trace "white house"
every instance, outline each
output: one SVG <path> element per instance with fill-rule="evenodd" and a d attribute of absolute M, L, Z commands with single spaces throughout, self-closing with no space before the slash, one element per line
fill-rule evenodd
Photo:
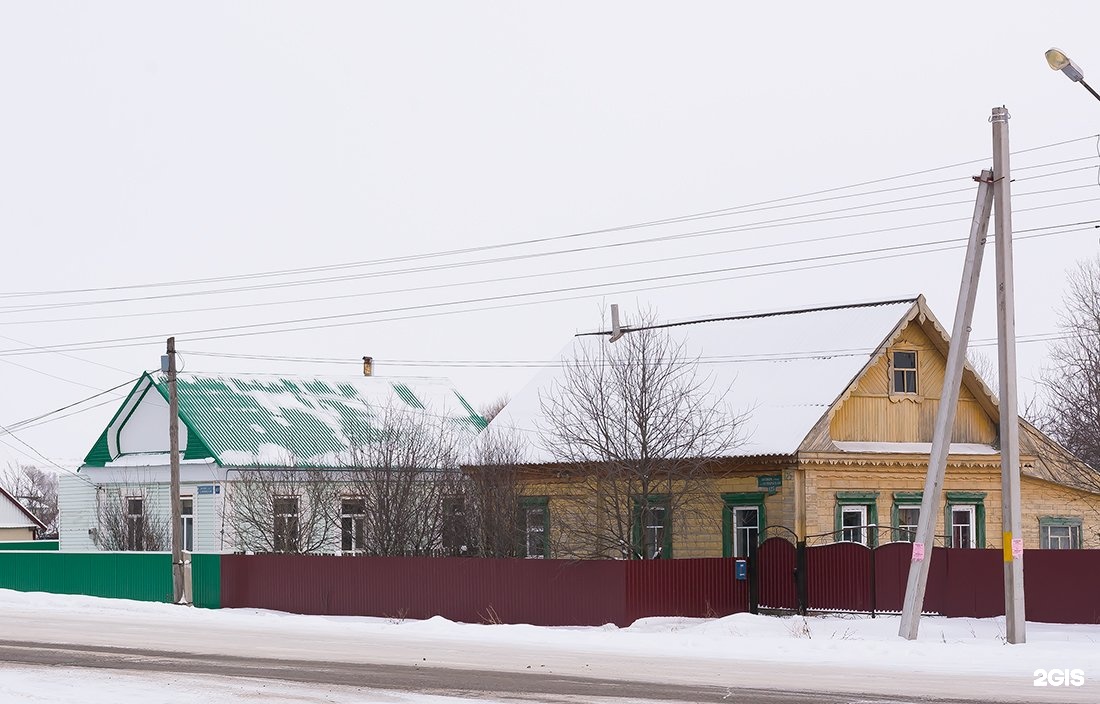
<path fill-rule="evenodd" d="M 2 487 L 0 487 L 0 541 L 27 541 L 34 540 L 39 535 L 46 530 L 46 526 L 36 517 L 15 497 Z"/>
<path fill-rule="evenodd" d="M 382 414 L 393 407 L 443 420 L 475 436 L 487 423 L 447 380 L 430 378 L 356 377 L 295 377 L 182 373 L 178 374 L 178 422 L 181 460 L 181 509 L 184 549 L 200 552 L 234 551 L 232 532 L 226 527 L 226 487 L 244 472 L 256 470 L 288 471 L 347 467 L 347 452 L 375 433 Z M 146 373 L 140 378 L 91 449 L 77 473 L 61 477 L 59 501 L 61 551 L 97 550 L 97 532 L 103 530 L 101 507 L 108 500 L 121 507 L 129 531 L 150 516 L 170 517 L 169 405 L 167 375 Z M 144 549 L 137 533 L 125 537 L 127 549 Z"/>

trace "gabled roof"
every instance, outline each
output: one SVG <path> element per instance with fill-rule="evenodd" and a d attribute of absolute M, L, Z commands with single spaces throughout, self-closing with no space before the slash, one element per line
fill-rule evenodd
<path fill-rule="evenodd" d="M 743 443 L 730 454 L 734 456 L 793 455 L 812 429 L 904 323 L 925 308 L 919 296 L 891 300 L 741 314 L 660 325 L 685 347 L 687 353 L 700 359 L 702 373 L 711 374 L 716 389 L 731 389 L 725 399 L 735 413 L 748 413 L 742 429 Z M 534 439 L 545 425 L 539 397 L 562 378 L 562 367 L 557 365 L 540 373 L 491 423 L 526 432 Z M 562 359 L 570 359 L 575 345 L 608 345 L 608 332 L 578 335 L 562 353 Z M 532 447 L 533 463 L 553 462 L 553 455 L 544 448 Z"/>
<path fill-rule="evenodd" d="M 0 485 L 0 488 L 0 513 L 0 528 L 12 528 L 35 527 L 42 531 L 46 530 L 45 524 L 39 519 L 17 499 Z"/>
<path fill-rule="evenodd" d="M 379 419 L 389 406 L 443 418 L 475 434 L 487 424 L 447 380 L 427 378 L 338 377 L 288 377 L 261 375 L 179 373 L 177 383 L 183 460 L 209 459 L 224 467 L 293 466 L 327 467 L 339 466 L 349 446 L 367 444 L 378 437 Z M 104 466 L 128 454 L 124 431 L 129 423 L 154 439 L 137 443 L 147 454 L 163 454 L 167 446 L 167 376 L 161 372 L 142 376 L 86 458 L 84 466 Z M 164 416 L 160 426 L 143 408 Z M 151 464 L 165 461 L 149 458 Z"/>

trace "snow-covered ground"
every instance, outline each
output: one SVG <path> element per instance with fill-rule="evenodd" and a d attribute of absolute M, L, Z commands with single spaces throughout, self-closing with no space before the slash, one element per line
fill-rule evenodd
<path fill-rule="evenodd" d="M 305 616 L 258 610 L 204 610 L 160 604 L 0 590 L 0 639 L 128 647 L 179 652 L 345 662 L 361 662 L 555 674 L 686 684 L 968 698 L 1007 701 L 1100 702 L 1100 626 L 1028 623 L 1027 644 L 1006 645 L 1003 619 L 922 619 L 920 639 L 910 642 L 897 637 L 897 617 L 774 617 L 739 614 L 719 619 L 651 618 L 627 627 L 553 628 L 518 625 L 457 624 L 438 617 L 421 622 L 379 618 Z M 89 688 L 132 682 L 126 692 L 150 686 L 165 675 L 96 672 L 73 688 L 73 674 L 64 668 L 0 667 L 0 701 L 87 702 Z M 260 686 L 240 680 L 194 682 L 192 677 L 176 698 L 136 698 L 132 701 L 239 701 L 243 701 Z M 319 693 L 316 686 L 264 682 L 264 701 L 314 701 L 302 693 Z M 443 702 L 447 699 L 378 692 L 349 699 L 336 690 L 316 701 L 395 702 Z M 1038 670 L 1081 670 L 1083 684 L 1037 687 L 1033 683 Z M 54 698 L 35 698 L 46 682 Z M 209 688 L 222 687 L 216 697 Z"/>

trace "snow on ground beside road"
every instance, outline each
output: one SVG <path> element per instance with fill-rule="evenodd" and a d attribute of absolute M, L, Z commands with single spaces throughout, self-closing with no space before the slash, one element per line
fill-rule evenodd
<path fill-rule="evenodd" d="M 858 616 L 780 617 L 739 614 L 717 619 L 648 618 L 622 629 L 609 625 L 594 627 L 460 624 L 438 617 L 420 621 L 363 617 L 308 616 L 252 609 L 203 610 L 156 603 L 0 590 L 0 638 L 60 643 L 84 643 L 198 653 L 248 654 L 256 657 L 406 664 L 428 662 L 430 666 L 519 672 L 532 669 L 555 674 L 725 686 L 792 687 L 796 689 L 991 698 L 1007 701 L 1100 701 L 1100 625 L 1028 624 L 1026 645 L 1006 645 L 1003 618 L 984 619 L 925 617 L 917 642 L 897 637 L 899 618 Z M 1083 686 L 1039 689 L 1032 686 L 1036 669 L 1082 669 L 1086 680 Z M 0 686 L 8 677 L 0 669 Z"/>
<path fill-rule="evenodd" d="M 1100 625 L 1027 624 L 1027 644 L 1008 646 L 1004 639 L 1004 619 L 922 617 L 919 640 L 910 643 L 897 635 L 899 621 L 897 616 L 872 619 L 865 616 L 782 617 L 738 614 L 716 619 L 648 618 L 622 629 L 609 625 L 597 627 L 545 627 L 522 625 L 456 623 L 440 617 L 420 621 L 364 617 L 310 616 L 252 609 L 192 610 L 165 604 L 0 590 L 0 611 L 28 609 L 45 613 L 142 614 L 144 620 L 162 621 L 166 629 L 185 621 L 191 628 L 204 623 L 230 628 L 319 635 L 339 634 L 341 638 L 378 634 L 488 645 L 522 645 L 584 652 L 693 658 L 699 657 L 768 662 L 806 662 L 904 670 L 1020 675 L 1039 668 L 1082 669 L 1090 680 L 1100 681 Z"/>
<path fill-rule="evenodd" d="M 110 671 L 62 667 L 11 667 L 0 664 L 0 701 L 9 704 L 190 704 L 213 702 L 220 704 L 254 704 L 258 701 L 271 704 L 493 704 L 488 700 L 483 700 L 310 684 L 298 684 L 259 679 L 210 676 L 197 677 L 144 672 Z"/>

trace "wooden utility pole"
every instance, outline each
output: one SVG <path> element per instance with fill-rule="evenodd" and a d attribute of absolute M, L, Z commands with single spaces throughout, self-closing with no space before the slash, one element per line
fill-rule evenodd
<path fill-rule="evenodd" d="M 1010 116 L 1006 108 L 996 107 L 992 108 L 993 156 L 996 250 L 999 393 L 999 409 L 1002 479 L 1002 530 L 1007 642 L 1013 644 L 1022 643 L 1026 641 L 1023 577 L 1023 551 L 1020 478 L 1019 425 L 1017 413 L 1017 384 L 1011 208 L 1011 182 L 1008 120 Z"/>
<path fill-rule="evenodd" d="M 180 492 L 180 469 L 176 354 L 174 337 L 168 337 L 167 342 L 167 376 L 169 392 L 169 425 L 170 465 L 171 469 L 170 482 L 172 562 L 173 604 L 185 603 L 184 578 L 182 551 Z"/>
<path fill-rule="evenodd" d="M 917 637 L 932 553 L 935 531 L 961 385 L 970 331 L 993 200 L 993 172 L 984 169 L 975 180 L 979 183 L 948 353 L 946 372 L 936 417 L 933 439 L 913 550 L 899 632 L 900 636 L 912 640 Z"/>

